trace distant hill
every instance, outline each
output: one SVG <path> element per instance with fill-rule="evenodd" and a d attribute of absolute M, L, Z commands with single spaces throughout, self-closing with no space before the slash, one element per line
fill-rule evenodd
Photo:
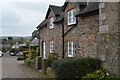
<path fill-rule="evenodd" d="M 31 36 L 24 36 L 26 37 L 20 36 L 0 36 L 0 39 L 7 39 L 9 37 L 13 37 L 14 39 L 18 39 L 22 37 L 25 39 L 31 39 Z"/>

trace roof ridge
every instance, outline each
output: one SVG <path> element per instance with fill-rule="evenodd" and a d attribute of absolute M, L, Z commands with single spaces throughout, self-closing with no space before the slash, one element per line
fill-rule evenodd
<path fill-rule="evenodd" d="M 63 6 L 51 5 L 51 4 L 48 6 L 55 7 L 61 7 Z"/>

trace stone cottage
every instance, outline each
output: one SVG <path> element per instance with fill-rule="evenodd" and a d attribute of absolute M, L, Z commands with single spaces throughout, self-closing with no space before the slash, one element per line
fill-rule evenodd
<path fill-rule="evenodd" d="M 40 55 L 44 57 L 42 58 L 47 58 L 48 54 L 51 53 L 62 54 L 61 50 L 62 52 L 62 44 L 61 40 L 62 41 L 61 39 L 63 38 L 61 38 L 62 34 L 61 36 L 62 29 L 60 25 L 59 24 L 55 24 L 53 23 L 58 17 L 59 19 L 59 15 L 60 17 L 62 10 L 61 12 L 62 7 L 51 5 L 50 5 L 47 12 L 45 19 L 37 28 L 39 29 L 40 37 Z"/>
<path fill-rule="evenodd" d="M 99 18 L 98 19 L 99 15 L 99 4 L 97 1 L 96 3 L 94 2 L 85 3 L 85 2 L 69 2 L 65 3 L 65 5 L 63 9 L 64 15 L 64 28 L 65 36 L 64 34 L 65 40 L 65 54 L 66 52 L 65 56 L 69 57 L 80 56 L 86 56 L 95 57 L 97 52 L 96 47 L 97 43 L 96 38 L 98 30 Z"/>
<path fill-rule="evenodd" d="M 119 45 L 120 47 L 120 42 L 119 37 L 120 39 L 120 32 L 119 34 L 120 29 L 119 28 L 120 22 L 119 20 L 120 16 L 118 15 L 120 11 L 120 3 L 116 2 L 112 3 L 113 2 L 100 2 L 102 3 L 96 2 L 65 2 L 65 4 L 61 7 L 54 8 L 57 6 L 49 6 L 49 8 L 44 21 L 38 26 L 38 28 L 40 32 L 40 55 L 47 59 L 46 54 L 51 53 L 58 53 L 60 57 L 69 57 L 82 56 L 86 56 L 91 57 L 98 58 L 103 61 L 103 64 L 102 64 L 105 69 L 109 70 L 110 74 L 116 75 L 119 76 L 120 74 L 119 54 L 120 52 Z M 60 13 L 58 9 L 60 9 L 61 12 Z"/>
<path fill-rule="evenodd" d="M 65 48 L 65 56 L 69 57 L 78 56 L 86 56 L 98 58 L 103 61 L 103 67 L 108 70 L 109 70 L 110 74 L 116 75 L 119 76 L 120 74 L 119 54 L 119 41 L 120 43 L 119 36 L 119 27 L 120 23 L 119 18 L 120 18 L 119 14 L 120 8 L 120 3 L 116 2 L 112 3 L 113 2 L 100 2 L 102 3 L 94 2 L 82 3 L 70 2 L 66 2 L 63 7 L 64 17 L 63 15 L 64 20 L 64 28 Z M 60 19 L 58 22 L 62 21 L 63 19 Z M 76 14 L 73 13 L 75 12 Z"/>

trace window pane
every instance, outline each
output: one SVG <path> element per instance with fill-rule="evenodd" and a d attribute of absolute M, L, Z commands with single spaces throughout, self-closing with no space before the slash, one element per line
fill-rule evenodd
<path fill-rule="evenodd" d="M 53 25 L 54 19 L 53 17 L 49 19 L 51 20 L 49 21 L 50 25 L 50 29 L 54 28 L 54 23 Z"/>
<path fill-rule="evenodd" d="M 73 22 L 76 22 L 76 16 L 75 18 L 76 12 L 76 11 L 77 10 L 73 9 Z"/>
<path fill-rule="evenodd" d="M 68 12 L 68 25 L 73 24 L 77 23 L 76 22 L 76 16 L 75 18 L 76 11 L 77 10 L 73 9 L 69 11 Z"/>

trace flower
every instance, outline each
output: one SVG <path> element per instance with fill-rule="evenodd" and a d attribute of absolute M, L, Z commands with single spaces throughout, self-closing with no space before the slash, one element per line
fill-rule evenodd
<path fill-rule="evenodd" d="M 106 73 L 107 77 L 109 74 L 110 73 Z"/>

